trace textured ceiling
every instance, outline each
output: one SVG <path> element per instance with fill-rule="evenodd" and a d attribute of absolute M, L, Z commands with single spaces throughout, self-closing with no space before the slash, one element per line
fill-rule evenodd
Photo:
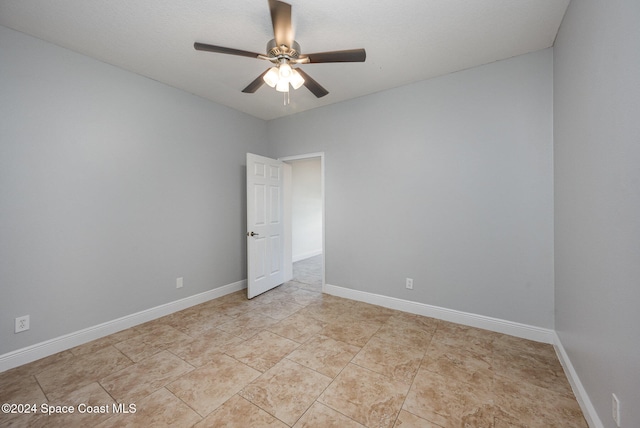
<path fill-rule="evenodd" d="M 282 94 L 265 85 L 254 94 L 245 94 L 240 91 L 271 64 L 261 60 L 197 51 L 192 47 L 195 41 L 261 53 L 265 52 L 266 43 L 273 37 L 267 0 L 0 0 L 0 24 L 197 95 L 266 120 L 292 114 L 552 46 L 569 0 L 400 0 L 392 2 L 380 2 L 368 0 L 291 0 L 295 37 L 304 53 L 357 48 L 366 48 L 367 60 L 363 63 L 308 64 L 300 66 L 331 93 L 318 100 L 304 87 L 291 92 L 291 104 L 284 107 Z"/>

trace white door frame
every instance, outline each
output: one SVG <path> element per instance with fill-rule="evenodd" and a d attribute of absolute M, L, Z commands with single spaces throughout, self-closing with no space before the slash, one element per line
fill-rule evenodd
<path fill-rule="evenodd" d="M 286 280 L 290 280 L 292 276 L 292 240 L 291 236 L 292 228 L 291 205 L 292 183 L 291 177 L 285 178 L 284 186 L 285 210 L 284 216 L 285 226 L 285 249 L 284 268 Z M 324 152 L 317 152 L 308 154 L 280 157 L 277 159 L 284 162 L 316 158 L 320 158 L 320 169 L 322 218 L 322 291 L 325 292 L 325 262 L 326 258 L 325 239 L 325 182 Z"/>

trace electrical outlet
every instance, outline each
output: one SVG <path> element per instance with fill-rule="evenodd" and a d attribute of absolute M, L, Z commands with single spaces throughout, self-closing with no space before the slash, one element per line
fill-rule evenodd
<path fill-rule="evenodd" d="M 620 418 L 620 402 L 618 398 L 615 394 L 612 394 L 612 416 L 618 427 L 621 427 Z"/>
<path fill-rule="evenodd" d="M 176 279 L 176 288 L 182 288 L 183 286 L 183 277 L 180 277 Z"/>
<path fill-rule="evenodd" d="M 406 288 L 409 289 L 413 289 L 413 279 L 411 278 L 406 278 Z"/>
<path fill-rule="evenodd" d="M 15 333 L 18 333 L 29 330 L 30 326 L 30 317 L 29 315 L 25 315 L 17 318 L 15 318 Z"/>

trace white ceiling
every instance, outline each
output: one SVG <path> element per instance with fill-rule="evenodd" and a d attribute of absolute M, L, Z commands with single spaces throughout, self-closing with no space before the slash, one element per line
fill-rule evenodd
<path fill-rule="evenodd" d="M 284 116 L 526 53 L 552 46 L 569 0 L 399 0 L 386 2 L 366 0 L 291 0 L 295 37 L 304 53 L 357 48 L 366 48 L 367 58 L 365 63 L 308 64 L 300 66 L 331 93 L 318 100 L 304 87 L 291 92 L 291 105 L 284 107 L 281 93 L 265 85 L 254 94 L 245 94 L 240 91 L 271 65 L 267 61 L 198 51 L 193 48 L 194 41 L 261 53 L 265 52 L 266 43 L 273 38 L 268 0 L 0 0 L 0 24 L 197 95 L 266 120 Z"/>

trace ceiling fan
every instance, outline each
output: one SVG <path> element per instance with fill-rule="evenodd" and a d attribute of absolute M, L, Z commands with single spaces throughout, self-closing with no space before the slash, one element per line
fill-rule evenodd
<path fill-rule="evenodd" d="M 196 42 L 193 47 L 197 50 L 255 58 L 269 61 L 275 65 L 264 72 L 241 91 L 245 93 L 255 93 L 264 83 L 285 94 L 285 104 L 287 103 L 289 91 L 289 85 L 296 89 L 303 85 L 319 98 L 330 93 L 300 68 L 292 68 L 292 65 L 302 64 L 348 62 L 364 62 L 366 58 L 366 53 L 364 49 L 356 49 L 306 54 L 301 53 L 300 45 L 295 41 L 291 21 L 291 5 L 278 0 L 268 0 L 274 34 L 274 38 L 267 43 L 267 55 L 241 50 Z"/>

